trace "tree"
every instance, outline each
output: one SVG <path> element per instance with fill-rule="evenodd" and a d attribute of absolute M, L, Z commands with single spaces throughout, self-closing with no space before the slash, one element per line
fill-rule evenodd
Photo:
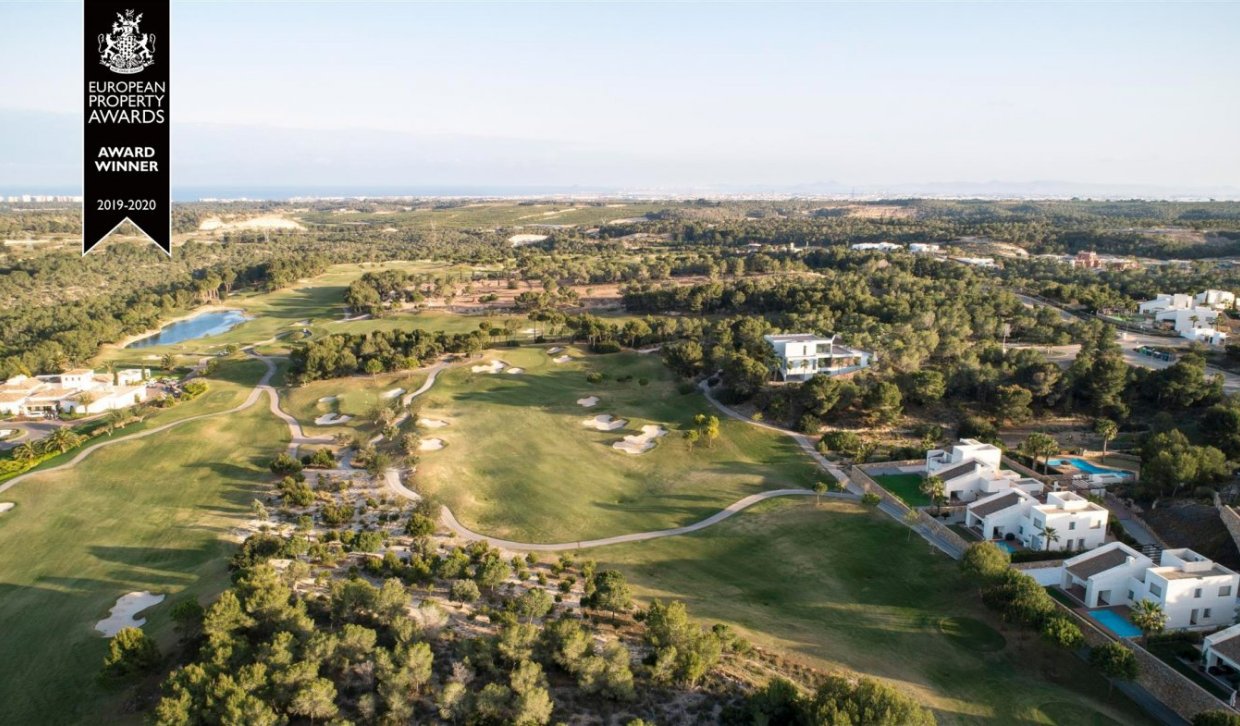
<path fill-rule="evenodd" d="M 480 596 L 480 591 L 478 585 L 472 580 L 462 580 L 454 580 L 450 587 L 450 600 L 463 603 L 475 602 Z"/>
<path fill-rule="evenodd" d="M 1096 668 L 1109 679 L 1133 680 L 1137 677 L 1139 670 L 1135 656 L 1132 651 L 1118 643 L 1113 642 L 1093 648 L 1090 654 L 1090 664 Z"/>
<path fill-rule="evenodd" d="M 140 628 L 127 627 L 119 630 L 110 640 L 108 652 L 104 660 L 103 671 L 105 675 L 121 677 L 153 670 L 160 662 L 161 656 L 157 646 Z"/>
<path fill-rule="evenodd" d="M 616 612 L 625 612 L 633 606 L 631 590 L 623 574 L 614 570 L 604 570 L 596 573 L 593 579 L 594 592 L 582 604 L 597 609 L 608 610 L 611 614 L 614 625 Z"/>
<path fill-rule="evenodd" d="M 862 402 L 867 420 L 876 425 L 892 424 L 898 420 L 902 414 L 902 396 L 899 389 L 894 383 L 887 381 L 881 381 L 869 387 L 864 396 Z"/>
<path fill-rule="evenodd" d="M 518 615 L 526 618 L 531 623 L 534 619 L 543 617 L 551 610 L 553 603 L 551 595 L 541 588 L 532 588 L 524 592 L 517 598 L 516 611 Z"/>
<path fill-rule="evenodd" d="M 995 388 L 994 411 L 998 419 L 1017 423 L 1027 420 L 1031 415 L 1030 407 L 1033 397 L 1031 392 L 1020 385 L 1013 384 Z"/>
<path fill-rule="evenodd" d="M 1102 438 L 1103 442 L 1103 455 L 1106 456 L 1109 442 L 1115 439 L 1118 434 L 1119 428 L 1115 421 L 1104 418 L 1100 418 L 1095 421 L 1094 428 L 1094 432 Z"/>
<path fill-rule="evenodd" d="M 929 475 L 924 478 L 919 487 L 920 492 L 934 502 L 937 507 L 941 508 L 942 504 L 946 499 L 945 484 L 942 478 L 936 475 Z"/>
<path fill-rule="evenodd" d="M 1044 549 L 1048 551 L 1052 548 L 1052 544 L 1059 542 L 1060 538 L 1057 529 L 1051 526 L 1046 526 L 1043 532 L 1043 538 L 1045 546 Z"/>
<path fill-rule="evenodd" d="M 318 719 L 330 718 L 338 713 L 338 708 L 335 703 L 336 693 L 336 686 L 326 678 L 318 677 L 307 683 L 297 690 L 288 708 L 289 712 L 298 715 L 304 716 L 310 720 L 312 724 Z"/>
<path fill-rule="evenodd" d="M 987 541 L 972 543 L 966 550 L 961 560 L 961 568 L 967 573 L 986 581 L 995 581 L 1007 571 L 1010 565 L 1010 555 L 991 541 Z"/>
<path fill-rule="evenodd" d="M 827 493 L 831 490 L 831 486 L 826 481 L 819 480 L 814 485 L 813 490 L 816 496 L 816 506 L 820 506 L 822 495 Z"/>
<path fill-rule="evenodd" d="M 1053 616 L 1046 619 L 1043 623 L 1041 630 L 1043 637 L 1049 642 L 1057 646 L 1070 650 L 1078 647 L 1084 643 L 1084 637 L 1082 631 L 1072 620 L 1063 616 Z"/>
<path fill-rule="evenodd" d="M 906 526 L 908 530 L 906 541 L 910 541 L 913 534 L 921 521 L 921 515 L 919 511 L 915 509 L 909 509 L 905 514 L 903 518 L 903 522 Z"/>
<path fill-rule="evenodd" d="M 701 432 L 695 428 L 684 431 L 684 437 L 689 451 L 692 452 L 701 437 Z"/>
<path fill-rule="evenodd" d="M 869 726 L 932 726 L 937 722 L 932 712 L 890 686 L 868 678 L 861 678 L 855 684 L 842 676 L 832 675 L 826 678 L 804 710 L 803 723 L 825 726 L 832 724 L 865 724 Z"/>
<path fill-rule="evenodd" d="M 1043 466 L 1043 474 L 1047 472 L 1049 464 L 1049 457 L 1058 453 L 1060 449 L 1060 444 L 1054 437 L 1042 432 L 1033 432 L 1020 444 L 1020 452 L 1031 458 L 1036 466 L 1039 458 L 1045 459 Z"/>
<path fill-rule="evenodd" d="M 523 661 L 513 672 L 510 677 L 511 690 L 515 696 L 512 711 L 512 722 L 519 726 L 540 726 L 549 722 L 554 707 L 541 666 L 531 661 Z"/>
<path fill-rule="evenodd" d="M 1132 605 L 1130 613 L 1130 621 L 1142 631 L 1144 640 L 1148 642 L 1148 637 L 1161 633 L 1165 628 L 1167 621 L 1167 614 L 1159 603 L 1152 600 L 1142 599 Z"/>
<path fill-rule="evenodd" d="M 1222 710 L 1213 710 L 1200 712 L 1194 716 L 1191 722 L 1192 726 L 1240 726 L 1240 715 Z"/>

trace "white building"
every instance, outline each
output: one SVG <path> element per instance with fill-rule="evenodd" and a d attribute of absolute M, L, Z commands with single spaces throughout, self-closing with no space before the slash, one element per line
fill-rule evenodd
<path fill-rule="evenodd" d="M 1224 665 L 1240 671 L 1240 625 L 1234 625 L 1230 627 L 1207 636 L 1203 639 L 1202 650 L 1203 663 L 1208 668 Z"/>
<path fill-rule="evenodd" d="M 1234 293 L 1226 291 L 1212 289 L 1208 289 L 1196 295 L 1194 299 L 1198 305 L 1210 307 L 1221 310 L 1231 310 L 1236 308 L 1236 297 Z"/>
<path fill-rule="evenodd" d="M 1166 629 L 1171 630 L 1228 626 L 1235 622 L 1240 575 L 1189 549 L 1169 549 L 1162 552 L 1159 564 L 1122 543 L 1114 542 L 1064 561 L 1061 586 L 1091 608 L 1122 605 L 1130 606 L 1141 600 L 1152 600 L 1161 606 L 1167 617 Z"/>
<path fill-rule="evenodd" d="M 928 451 L 926 458 L 926 476 L 937 476 L 944 481 L 945 495 L 950 503 L 971 502 L 983 497 L 1006 492 L 1015 488 L 1031 494 L 1041 493 L 1043 485 L 1039 480 L 1021 476 L 1015 472 L 1002 469 L 1001 462 L 1002 452 L 997 447 L 971 439 L 962 439 L 948 448 Z"/>
<path fill-rule="evenodd" d="M 927 254 L 941 253 L 941 246 L 937 244 L 925 243 L 910 243 L 908 249 L 910 253 Z"/>
<path fill-rule="evenodd" d="M 902 245 L 888 242 L 877 242 L 875 243 L 856 243 L 851 245 L 850 248 L 855 251 L 878 251 L 887 252 L 896 251 L 904 249 Z"/>
<path fill-rule="evenodd" d="M 963 264 L 971 266 L 987 268 L 993 268 L 997 266 L 995 260 L 989 257 L 954 257 L 953 259 Z"/>
<path fill-rule="evenodd" d="M 1084 551 L 1098 547 L 1105 543 L 1108 513 L 1105 508 L 1071 492 L 1048 492 L 1043 502 L 1018 487 L 1007 491 L 987 496 L 968 505 L 966 512 L 966 525 L 979 533 L 985 539 L 1006 539 L 1009 534 L 1028 549 L 1044 550 Z M 1048 531 L 1053 533 L 1054 539 L 1047 536 Z"/>
<path fill-rule="evenodd" d="M 1154 315 L 1160 312 L 1171 309 L 1187 309 L 1194 306 L 1192 297 L 1186 294 L 1159 294 L 1153 299 L 1139 304 L 1139 312 L 1148 315 Z"/>
<path fill-rule="evenodd" d="M 92 369 L 73 369 L 60 374 L 31 377 L 18 375 L 0 385 L 0 415 L 19 416 L 46 416 L 57 412 L 76 414 L 95 414 L 136 405 L 147 399 L 146 379 L 150 372 L 140 369 L 118 370 L 115 375 L 96 375 Z"/>
<path fill-rule="evenodd" d="M 862 369 L 871 365 L 872 353 L 851 348 L 835 342 L 837 336 L 825 337 L 808 334 L 780 334 L 763 336 L 772 347 L 779 360 L 779 374 L 783 381 L 804 381 L 818 374 L 837 375 Z"/>

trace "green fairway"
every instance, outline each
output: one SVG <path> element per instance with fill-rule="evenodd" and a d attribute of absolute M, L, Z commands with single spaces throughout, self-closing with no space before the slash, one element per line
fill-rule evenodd
<path fill-rule="evenodd" d="M 371 376 L 358 376 L 315 381 L 307 385 L 281 390 L 281 404 L 283 409 L 298 419 L 307 433 L 314 436 L 357 431 L 372 435 L 378 432 L 372 413 L 381 404 L 391 404 L 405 394 L 417 389 L 426 380 L 426 373 L 419 371 L 405 371 Z M 331 412 L 352 417 L 348 423 L 328 426 L 319 426 L 314 423 L 315 419 Z M 390 397 L 383 397 L 398 388 L 404 389 L 400 394 Z M 333 398 L 337 400 L 320 401 L 325 398 Z"/>
<path fill-rule="evenodd" d="M 694 414 L 718 414 L 699 393 L 679 394 L 675 377 L 656 356 L 627 353 L 597 356 L 570 349 L 575 361 L 556 365 L 542 347 L 490 350 L 484 357 L 441 374 L 434 388 L 414 403 L 425 417 L 448 421 L 449 426 L 422 433 L 446 441 L 446 449 L 422 453 L 415 480 L 416 486 L 448 504 L 463 524 L 490 535 L 532 542 L 562 542 L 679 526 L 704 519 L 735 500 L 770 488 L 811 487 L 822 474 L 792 439 L 724 418 L 719 439 L 712 447 L 700 443 L 692 453 L 678 431 L 692 426 Z M 624 454 L 611 447 L 624 436 L 638 433 L 643 425 L 661 425 L 670 431 L 651 452 L 636 456 Z M 472 373 L 471 366 L 498 359 L 526 370 L 521 375 Z M 581 423 L 603 413 L 627 420 L 624 430 L 598 431 Z M 591 409 L 576 404 L 576 400 L 597 395 L 601 402 Z M 607 380 L 593 385 L 585 379 L 592 370 L 607 374 Z"/>
<path fill-rule="evenodd" d="M 1107 683 L 1075 656 L 1044 646 L 1036 633 L 1008 630 L 982 606 L 974 585 L 948 560 L 886 516 L 854 503 L 783 500 L 764 504 L 694 535 L 598 549 L 586 553 L 601 565 L 625 570 L 641 597 L 685 600 L 692 614 L 707 622 L 721 620 L 741 628 L 754 643 L 783 651 L 794 659 L 822 669 L 845 668 L 887 679 L 934 708 L 941 723 L 1149 723 L 1143 713 L 1117 693 L 1109 698 Z"/>
<path fill-rule="evenodd" d="M 872 477 L 888 491 L 898 497 L 911 507 L 919 507 L 932 505 L 931 499 L 919 490 L 924 479 L 919 474 L 891 474 Z"/>
<path fill-rule="evenodd" d="M 233 546 L 226 538 L 231 529 L 249 518 L 249 504 L 269 474 L 264 466 L 287 440 L 287 429 L 266 410 L 265 399 L 244 412 L 197 421 L 130 443 L 122 443 L 97 451 L 73 469 L 29 478 L 0 497 L 18 506 L 0 517 L 0 622 L 4 626 L 0 654 L 0 710 L 8 723 L 99 723 L 114 720 L 119 696 L 98 686 L 95 681 L 108 642 L 92 628 L 126 592 L 146 590 L 169 595 L 165 601 L 142 614 L 149 620 L 144 629 L 167 647 L 173 640 L 169 611 L 176 600 L 191 595 L 205 601 L 227 583 L 227 559 Z M 211 382 L 225 408 L 244 389 L 239 385 Z M 260 363 L 243 364 L 246 377 Z"/>

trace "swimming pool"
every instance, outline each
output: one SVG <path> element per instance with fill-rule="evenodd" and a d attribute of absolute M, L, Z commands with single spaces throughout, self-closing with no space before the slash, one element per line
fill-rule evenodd
<path fill-rule="evenodd" d="M 1142 632 L 1124 616 L 1112 610 L 1103 609 L 1089 610 L 1089 615 L 1117 636 L 1124 638 L 1131 638 L 1140 636 Z"/>
<path fill-rule="evenodd" d="M 1017 551 L 1015 547 L 1007 542 L 1002 540 L 995 541 L 995 543 L 999 548 L 1011 554 Z"/>
<path fill-rule="evenodd" d="M 1069 464 L 1074 466 L 1081 471 L 1092 474 L 1107 474 L 1114 475 L 1124 478 L 1132 476 L 1132 472 L 1119 469 L 1098 466 L 1087 460 L 1076 457 L 1051 459 L 1047 462 L 1049 466 L 1059 466 L 1065 464 Z"/>

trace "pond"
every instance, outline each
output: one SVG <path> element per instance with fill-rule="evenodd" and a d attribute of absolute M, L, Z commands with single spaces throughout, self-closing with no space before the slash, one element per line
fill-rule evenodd
<path fill-rule="evenodd" d="M 240 310 L 226 310 L 201 313 L 188 319 L 168 324 L 152 335 L 130 343 L 126 348 L 141 348 L 178 343 L 195 339 L 221 334 L 230 330 L 248 319 Z"/>

